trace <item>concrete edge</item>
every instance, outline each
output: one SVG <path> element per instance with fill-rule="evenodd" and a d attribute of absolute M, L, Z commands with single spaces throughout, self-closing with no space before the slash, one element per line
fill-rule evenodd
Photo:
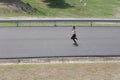
<path fill-rule="evenodd" d="M 120 62 L 120 57 L 53 57 L 51 58 L 20 58 L 16 59 L 18 58 L 14 59 L 0 59 L 0 64 L 48 64 L 52 63 L 52 64 L 56 63 L 54 64 L 59 63 L 94 63 L 98 62 L 96 63 L 101 62 Z"/>

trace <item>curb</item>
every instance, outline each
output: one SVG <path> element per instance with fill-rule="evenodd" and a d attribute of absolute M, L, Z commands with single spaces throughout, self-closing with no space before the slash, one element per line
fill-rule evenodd
<path fill-rule="evenodd" d="M 34 63 L 32 64 L 36 63 L 34 64 L 38 63 L 42 64 L 46 64 L 49 63 L 47 64 L 52 63 L 52 64 L 55 63 L 89 63 L 104 62 L 120 62 L 120 57 L 53 57 L 51 58 L 20 58 L 16 59 L 18 58 L 14 59 L 0 59 L 0 64 L 21 64 L 19 63 L 24 64 L 31 64 Z"/>

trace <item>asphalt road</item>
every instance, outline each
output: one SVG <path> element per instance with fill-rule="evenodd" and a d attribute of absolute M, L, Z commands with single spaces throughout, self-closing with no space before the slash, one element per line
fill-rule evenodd
<path fill-rule="evenodd" d="M 0 28 L 0 58 L 7 58 L 26 57 L 40 57 L 65 56 L 120 56 L 120 27 L 78 27 L 76 28 L 77 32 L 78 42 L 79 46 L 77 46 L 73 45 L 73 41 L 70 39 L 71 35 L 71 31 L 72 27 L 9 27 L 11 28 L 8 27 L 4 28 Z"/>

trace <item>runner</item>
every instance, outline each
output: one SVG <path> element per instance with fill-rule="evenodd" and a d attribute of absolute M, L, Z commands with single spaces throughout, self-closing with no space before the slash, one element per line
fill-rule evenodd
<path fill-rule="evenodd" d="M 71 38 L 74 42 L 74 45 L 78 45 L 77 41 L 75 40 L 77 40 L 75 27 L 74 25 L 72 29 L 72 34 Z"/>

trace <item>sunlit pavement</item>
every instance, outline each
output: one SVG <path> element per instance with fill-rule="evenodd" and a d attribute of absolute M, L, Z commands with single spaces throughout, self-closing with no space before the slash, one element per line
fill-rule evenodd
<path fill-rule="evenodd" d="M 120 27 L 76 27 L 77 33 L 78 41 L 77 41 L 79 45 L 77 46 L 73 45 L 73 41 L 70 39 L 71 35 L 71 31 L 72 27 L 9 27 L 11 28 L 8 27 L 4 28 L 0 28 L 0 58 L 7 58 L 26 57 L 46 57 L 71 56 L 120 56 Z"/>

